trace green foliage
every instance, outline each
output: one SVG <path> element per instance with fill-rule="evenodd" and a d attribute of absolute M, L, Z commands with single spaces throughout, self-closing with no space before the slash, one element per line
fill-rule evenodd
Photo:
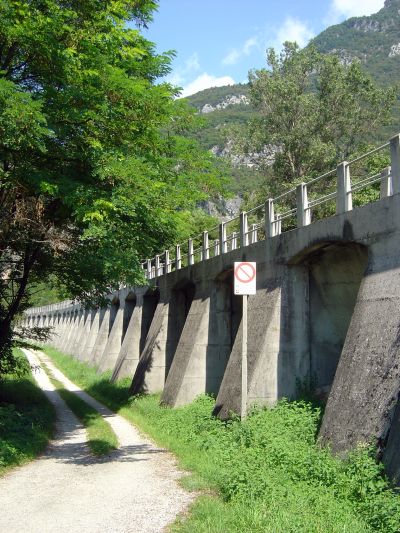
<path fill-rule="evenodd" d="M 370 128 L 365 133 L 365 140 L 375 145 L 390 138 L 393 134 L 398 133 L 400 112 L 399 88 L 400 76 L 400 55 L 389 56 L 392 46 L 400 42 L 400 0 L 393 0 L 377 13 L 367 17 L 352 18 L 341 23 L 330 27 L 313 39 L 311 45 L 323 54 L 335 55 L 345 63 L 355 60 L 360 62 L 362 70 L 370 75 L 381 88 L 396 85 L 397 100 L 392 108 L 390 120 L 385 124 L 371 124 Z M 221 146 L 225 144 L 227 135 L 226 128 L 233 129 L 245 124 L 254 117 L 255 113 L 254 105 L 248 106 L 236 106 L 204 115 L 205 126 L 195 134 L 201 145 L 207 148 L 217 145 Z M 188 101 L 198 110 L 208 103 L 214 106 L 230 94 L 248 94 L 249 90 L 248 86 L 244 84 L 235 86 L 207 89 L 189 97 Z M 248 178 L 253 171 L 245 171 L 242 176 L 239 168 L 232 185 L 234 192 L 247 192 L 256 191 L 258 187 L 256 183 L 248 184 Z M 274 188 L 274 179 L 268 188 Z M 382 110 L 378 109 L 378 116 Z"/>
<path fill-rule="evenodd" d="M 330 53 L 334 51 L 339 54 L 345 59 L 358 58 L 364 65 L 366 70 L 383 86 L 387 86 L 388 82 L 392 83 L 400 80 L 399 71 L 400 56 L 389 57 L 392 45 L 400 42 L 399 12 L 400 4 L 398 0 L 394 0 L 377 13 L 370 16 L 352 18 L 340 24 L 330 27 L 314 38 L 313 43 L 322 53 Z"/>
<path fill-rule="evenodd" d="M 387 121 L 395 94 L 393 90 L 384 90 L 377 87 L 356 62 L 348 66 L 342 65 L 336 56 L 321 55 L 312 45 L 300 51 L 296 44 L 286 43 L 279 57 L 272 48 L 268 54 L 268 68 L 250 73 L 251 99 L 258 113 L 250 128 L 251 142 L 259 146 L 270 144 L 279 147 L 273 167 L 275 180 L 295 184 L 334 168 L 338 161 L 346 160 L 358 147 L 368 133 L 379 125 Z"/>
<path fill-rule="evenodd" d="M 194 118 L 187 105 L 175 99 L 176 89 L 166 83 L 156 82 L 169 71 L 172 53 L 156 54 L 154 45 L 141 34 L 140 27 L 148 23 L 158 3 L 152 0 L 75 1 L 67 3 L 58 1 L 0 0 L 0 269 L 0 357 L 9 350 L 15 316 L 30 305 L 30 294 L 43 284 L 59 284 L 59 292 L 95 302 L 112 287 L 143 282 L 140 261 L 185 235 L 198 219 L 190 214 L 199 201 L 224 189 L 210 154 L 200 151 L 195 141 L 183 137 L 181 133 L 191 129 Z"/>
<path fill-rule="evenodd" d="M 3 351 L 2 357 L 0 357 L 0 384 L 2 378 L 9 377 L 22 378 L 28 376 L 30 373 L 30 367 L 28 362 L 26 358 L 23 354 L 20 349 L 12 347 L 11 333 L 10 337 L 7 341 L 5 349 Z"/>
<path fill-rule="evenodd" d="M 26 463 L 34 458 L 43 450 L 52 434 L 55 417 L 54 409 L 42 392 L 34 383 L 30 375 L 24 378 L 14 375 L 0 378 L 0 475 L 4 474 L 9 468 Z"/>
<path fill-rule="evenodd" d="M 319 447 L 316 437 L 321 415 L 320 409 L 304 401 L 294 402 L 283 400 L 273 409 L 255 409 L 243 423 L 236 419 L 224 423 L 211 415 L 214 399 L 204 396 L 188 406 L 176 409 L 161 408 L 158 396 L 146 396 L 129 399 L 128 384 L 106 385 L 106 376 L 96 376 L 95 371 L 53 350 L 47 350 L 65 373 L 73 380 L 86 387 L 88 392 L 139 426 L 159 442 L 177 454 L 183 466 L 195 473 L 182 481 L 186 487 L 201 488 L 209 487 L 220 494 L 221 499 L 203 497 L 196 502 L 189 517 L 178 521 L 172 530 L 186 532 L 282 532 L 354 532 L 378 531 L 384 533 L 397 532 L 400 527 L 400 499 L 383 474 L 382 465 L 376 462 L 374 451 L 369 447 L 359 447 L 345 461 L 334 457 L 328 449 Z"/>

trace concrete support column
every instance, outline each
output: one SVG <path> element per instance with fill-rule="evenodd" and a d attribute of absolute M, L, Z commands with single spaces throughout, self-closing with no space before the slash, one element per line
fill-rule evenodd
<path fill-rule="evenodd" d="M 94 309 L 89 312 L 89 316 L 87 322 L 87 335 L 84 343 L 82 347 L 81 356 L 81 360 L 88 362 L 92 362 L 93 358 L 93 351 L 99 331 L 101 323 L 102 315 L 102 309 Z"/>
<path fill-rule="evenodd" d="M 161 400 L 162 403 L 172 406 L 177 406 L 186 404 L 191 402 L 200 394 L 206 392 L 207 385 L 207 355 L 209 352 L 208 341 L 209 319 L 210 297 L 205 295 L 194 300 L 191 305 L 171 366 L 165 385 Z"/>
<path fill-rule="evenodd" d="M 123 325 L 124 313 L 124 307 L 125 301 L 121 301 L 113 322 L 111 330 L 98 365 L 99 372 L 104 372 L 110 370 L 114 370 L 122 344 Z"/>
<path fill-rule="evenodd" d="M 139 362 L 140 354 L 140 348 L 142 337 L 142 325 L 143 303 L 143 296 L 138 294 L 136 297 L 136 303 L 129 322 L 113 372 L 112 381 L 115 381 L 124 377 L 133 377 Z"/>
<path fill-rule="evenodd" d="M 336 214 L 341 214 L 352 210 L 352 201 L 351 184 L 349 164 L 345 161 L 338 165 L 337 170 L 337 186 L 336 209 Z"/>
<path fill-rule="evenodd" d="M 392 180 L 393 194 L 397 194 L 400 193 L 400 134 L 395 135 L 390 141 L 391 165 Z"/>
<path fill-rule="evenodd" d="M 160 301 L 157 306 L 146 340 L 144 347 L 140 355 L 140 358 L 132 381 L 131 390 L 132 394 L 136 394 L 144 391 L 151 393 L 159 392 L 163 390 L 165 382 L 167 369 L 167 351 L 168 333 L 169 303 L 166 301 Z"/>
<path fill-rule="evenodd" d="M 257 291 L 257 295 L 249 296 L 248 309 L 248 408 L 253 404 L 262 405 L 273 405 L 279 397 L 279 382 L 281 341 L 280 337 L 281 305 L 281 292 L 280 281 L 271 279 L 268 288 Z M 242 324 L 240 323 L 220 388 L 217 396 L 214 414 L 223 419 L 229 418 L 233 412 L 240 415 L 241 403 L 241 360 Z"/>
<path fill-rule="evenodd" d="M 57 348 L 61 351 L 63 351 L 63 349 L 68 333 L 69 329 L 69 324 L 70 316 L 68 312 L 64 312 L 62 320 L 62 325 L 61 330 L 60 337 L 57 344 Z"/>
<path fill-rule="evenodd" d="M 73 341 L 75 333 L 75 326 L 76 314 L 75 307 L 73 307 L 70 312 L 68 324 L 66 333 L 63 344 L 62 351 L 66 353 L 66 354 L 70 354 L 71 353 L 70 348 L 71 344 Z"/>
<path fill-rule="evenodd" d="M 91 364 L 97 367 L 99 364 L 109 337 L 110 321 L 111 315 L 109 307 L 100 309 L 99 315 L 99 319 L 100 323 L 99 328 L 93 348 L 91 355 Z"/>
<path fill-rule="evenodd" d="M 80 308 L 77 315 L 76 322 L 75 334 L 71 344 L 71 355 L 78 358 L 80 347 L 81 339 L 85 332 L 84 326 L 86 317 L 86 311 L 82 308 Z"/>
<path fill-rule="evenodd" d="M 389 231 L 369 246 L 368 265 L 359 290 L 356 303 L 326 408 L 320 432 L 323 441 L 329 442 L 334 452 L 341 452 L 351 449 L 359 443 L 376 442 L 381 448 L 387 442 L 383 459 L 387 458 L 390 472 L 394 472 L 400 464 L 398 449 L 400 428 L 396 423 L 395 409 L 400 393 L 399 340 L 400 319 L 398 311 L 400 303 L 400 263 L 398 251 L 399 233 L 394 233 Z M 397 437 L 393 441 L 390 437 L 397 432 Z M 391 444 L 396 446 L 390 451 Z"/>
<path fill-rule="evenodd" d="M 297 186 L 296 190 L 297 202 L 297 227 L 303 227 L 309 225 L 311 222 L 311 212 L 308 201 L 307 185 L 304 183 L 302 183 Z"/>

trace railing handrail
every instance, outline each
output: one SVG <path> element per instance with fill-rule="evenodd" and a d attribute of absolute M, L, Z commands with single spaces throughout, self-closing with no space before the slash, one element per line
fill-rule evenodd
<path fill-rule="evenodd" d="M 261 204 L 247 211 L 241 211 L 239 215 L 187 239 L 172 249 L 166 250 L 155 257 L 142 262 L 142 267 L 147 270 L 147 278 L 151 278 L 154 270 L 156 278 L 161 273 L 170 272 L 173 265 L 178 269 L 182 268 L 182 258 L 187 259 L 190 265 L 195 264 L 195 255 L 200 255 L 201 261 L 210 259 L 210 251 L 214 250 L 214 256 L 251 244 L 258 241 L 258 232 L 264 225 L 266 238 L 280 234 L 282 230 L 282 222 L 289 219 L 297 218 L 297 227 L 311 224 L 311 215 L 312 209 L 329 201 L 336 199 L 336 214 L 352 210 L 352 193 L 381 180 L 381 197 L 383 190 L 393 193 L 400 192 L 400 134 L 397 134 L 389 141 L 349 161 L 341 162 L 336 168 L 322 174 L 281 193 L 272 199 L 267 200 L 268 206 Z M 390 146 L 392 171 L 363 178 L 352 185 L 350 177 L 350 166 L 363 160 L 370 156 L 383 150 Z M 308 187 L 325 178 L 330 177 L 337 174 L 336 190 L 308 201 Z M 286 204 L 286 210 L 282 213 L 275 213 L 275 203 L 295 193 L 296 197 L 296 207 L 290 208 Z M 260 210 L 264 210 L 263 221 L 248 227 L 248 216 Z M 227 228 L 229 223 L 240 221 L 240 228 L 228 235 Z M 178 259 L 169 259 L 169 254 L 182 249 L 188 244 L 188 252 L 181 251 Z M 209 233 L 219 230 L 218 237 L 209 241 Z M 160 264 L 160 258 L 167 256 L 166 267 Z M 199 247 L 194 248 L 194 243 L 200 240 Z M 157 262 L 158 267 L 154 268 L 153 262 Z M 382 180 L 386 180 L 385 187 Z"/>

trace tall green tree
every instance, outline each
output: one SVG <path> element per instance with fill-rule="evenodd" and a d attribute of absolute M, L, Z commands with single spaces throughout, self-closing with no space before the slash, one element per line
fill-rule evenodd
<path fill-rule="evenodd" d="M 176 89 L 165 83 L 157 83 L 158 78 L 169 71 L 172 53 L 157 54 L 153 44 L 143 37 L 140 28 L 150 22 L 157 2 L 148 0 L 0 0 L 0 374 L 12 365 L 10 346 L 13 318 L 29 304 L 31 283 L 56 277 L 71 297 L 82 296 L 93 300 L 119 284 L 141 282 L 140 258 L 152 255 L 162 246 L 166 246 L 190 226 L 191 212 L 196 203 L 219 187 L 213 168 L 211 156 L 200 152 L 194 142 L 184 139 L 181 134 L 194 120 L 182 103 L 175 101 Z"/>
<path fill-rule="evenodd" d="M 337 56 L 320 54 L 312 45 L 301 50 L 296 43 L 285 42 L 281 54 L 270 48 L 267 54 L 268 68 L 251 72 L 249 76 L 251 101 L 257 112 L 250 126 L 250 147 L 260 149 L 267 144 L 276 146 L 276 155 L 269 183 L 270 188 L 282 187 L 284 183 L 295 183 L 334 167 L 338 161 L 345 160 L 367 140 L 370 132 L 389 120 L 390 112 L 396 93 L 394 89 L 379 88 L 363 70 L 359 62 L 343 65 Z"/>

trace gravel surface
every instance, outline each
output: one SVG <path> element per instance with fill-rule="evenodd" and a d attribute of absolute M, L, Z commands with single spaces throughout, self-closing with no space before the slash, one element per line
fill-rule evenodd
<path fill-rule="evenodd" d="M 177 468 L 172 456 L 141 436 L 136 429 L 123 418 L 115 414 L 79 389 L 54 367 L 45 354 L 24 350 L 31 364 L 39 367 L 34 373 L 35 379 L 55 406 L 57 413 L 57 425 L 55 438 L 41 457 L 25 466 L 15 469 L 0 480 L 0 532 L 9 533 L 139 533 L 162 532 L 180 513 L 185 511 L 195 496 L 184 491 L 176 482 L 182 474 Z M 98 410 L 112 426 L 119 440 L 119 448 L 107 456 L 98 458 L 92 456 L 86 444 L 86 431 L 57 393 L 40 365 L 40 357 L 53 372 L 54 376 Z"/>

